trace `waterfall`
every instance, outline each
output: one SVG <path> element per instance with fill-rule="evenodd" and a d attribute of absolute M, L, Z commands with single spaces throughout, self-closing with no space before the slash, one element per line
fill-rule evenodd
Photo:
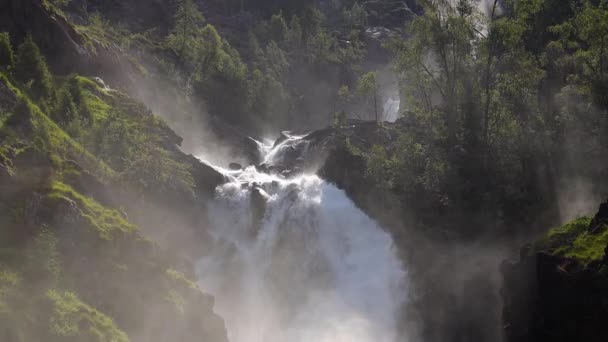
<path fill-rule="evenodd" d="M 252 166 L 236 172 L 217 167 L 231 180 L 217 188 L 215 200 L 210 204 L 210 232 L 215 244 L 208 254 L 196 264 L 200 288 L 216 297 L 215 309 L 225 320 L 231 342 L 391 342 L 397 340 L 397 326 L 406 290 L 405 273 L 394 249 L 392 238 L 352 202 L 342 190 L 310 173 L 287 179 L 279 175 L 259 172 Z M 265 163 L 280 163 L 281 151 L 302 143 L 301 138 L 293 136 L 274 147 L 266 143 L 259 149 L 266 154 Z"/>
<path fill-rule="evenodd" d="M 388 97 L 385 102 L 383 106 L 383 121 L 390 122 L 395 122 L 399 118 L 400 114 L 400 100 L 398 94 L 396 94 Z"/>

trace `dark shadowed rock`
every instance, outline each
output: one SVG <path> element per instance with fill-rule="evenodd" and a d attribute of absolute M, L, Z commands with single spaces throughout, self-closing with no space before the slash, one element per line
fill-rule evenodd
<path fill-rule="evenodd" d="M 289 132 L 284 131 L 282 132 L 281 132 L 279 137 L 275 142 L 273 146 L 273 148 L 276 147 L 285 141 L 289 139 Z"/>
<path fill-rule="evenodd" d="M 242 170 L 243 168 L 240 164 L 236 163 L 230 163 L 229 165 L 229 169 L 235 171 Z"/>
<path fill-rule="evenodd" d="M 261 221 L 264 216 L 266 209 L 267 198 L 263 190 L 260 185 L 256 184 L 251 188 L 251 199 L 252 213 L 254 218 L 255 219 L 251 221 L 256 225 Z M 253 227 L 256 232 L 258 227 Z"/>
<path fill-rule="evenodd" d="M 551 342 L 582 341 L 598 342 L 605 341 L 608 336 L 608 304 L 608 261 L 606 257 L 601 260 L 583 264 L 578 260 L 527 248 L 527 252 L 522 252 L 519 260 L 512 262 L 506 261 L 500 266 L 504 284 L 501 293 L 504 304 L 503 314 L 506 342 Z M 607 203 L 603 203 L 589 228 L 599 232 L 608 221 Z"/>
<path fill-rule="evenodd" d="M 602 203 L 599 209 L 599 210 L 592 221 L 589 228 L 591 233 L 597 233 L 603 229 L 607 224 L 608 226 L 608 201 Z"/>
<path fill-rule="evenodd" d="M 229 148 L 230 152 L 238 161 L 247 165 L 255 165 L 261 162 L 261 156 L 258 144 L 246 134 L 237 128 L 230 125 L 217 118 L 209 119 L 208 125 L 214 136 L 222 146 Z"/>

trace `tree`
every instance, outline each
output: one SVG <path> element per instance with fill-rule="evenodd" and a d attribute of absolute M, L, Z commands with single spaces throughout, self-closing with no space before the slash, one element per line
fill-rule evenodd
<path fill-rule="evenodd" d="M 410 39 L 404 43 L 400 51 L 399 69 L 408 77 L 427 79 L 432 86 L 432 92 L 431 97 L 439 96 L 449 139 L 455 145 L 458 132 L 458 120 L 463 115 L 474 115 L 474 112 L 459 112 L 461 102 L 469 100 L 472 94 L 465 88 L 472 85 L 470 76 L 473 75 L 474 59 L 474 53 L 478 37 L 476 28 L 478 23 L 478 14 L 470 0 L 449 1 L 445 0 L 429 0 L 424 2 L 424 15 L 420 16 L 413 20 L 409 27 Z"/>
<path fill-rule="evenodd" d="M 33 96 L 37 98 L 46 98 L 51 96 L 52 92 L 52 78 L 45 59 L 42 55 L 38 47 L 33 40 L 31 35 L 27 35 L 23 43 L 18 48 L 15 67 L 15 78 L 28 86 L 31 91 Z"/>
<path fill-rule="evenodd" d="M 374 72 L 369 72 L 362 76 L 359 80 L 357 86 L 357 90 L 360 95 L 366 97 L 370 98 L 374 108 L 373 109 L 375 116 L 376 123 L 379 123 L 378 111 L 377 100 L 377 94 L 378 90 L 377 86 L 376 73 Z"/>
<path fill-rule="evenodd" d="M 271 18 L 269 26 L 270 34 L 271 39 L 280 44 L 287 39 L 288 35 L 288 28 L 284 18 L 281 12 L 280 13 L 273 15 Z"/>
<path fill-rule="evenodd" d="M 201 30 L 205 20 L 202 14 L 193 0 L 181 0 L 174 16 L 174 26 L 167 38 L 168 45 L 175 52 L 182 63 L 191 67 L 194 64 L 200 50 Z"/>
<path fill-rule="evenodd" d="M 14 64 L 14 56 L 13 49 L 11 43 L 9 34 L 6 32 L 0 32 L 0 67 L 3 67 L 7 69 L 11 69 Z"/>
<path fill-rule="evenodd" d="M 596 7 L 587 3 L 580 13 L 578 13 L 572 22 L 574 30 L 574 35 L 573 40 L 581 47 L 574 54 L 577 63 L 580 67 L 582 79 L 580 81 L 590 88 L 595 103 L 608 110 L 608 5 L 605 3 Z"/>
<path fill-rule="evenodd" d="M 210 74 L 214 71 L 219 70 L 221 59 L 223 52 L 223 41 L 214 26 L 207 24 L 201 32 L 200 35 L 201 44 L 198 58 L 198 64 L 200 65 L 200 69 L 203 79 L 208 74 Z"/>
<path fill-rule="evenodd" d="M 351 28 L 360 28 L 365 27 L 368 23 L 367 17 L 367 13 L 362 5 L 358 4 L 360 3 L 356 1 L 350 9 L 344 8 L 342 14 L 345 26 Z"/>

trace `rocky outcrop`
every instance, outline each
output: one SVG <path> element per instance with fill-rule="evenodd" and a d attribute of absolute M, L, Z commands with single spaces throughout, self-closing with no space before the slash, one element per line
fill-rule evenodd
<path fill-rule="evenodd" d="M 606 256 L 602 259 L 586 263 L 576 259 L 559 255 L 542 250 L 536 250 L 532 247 L 526 247 L 522 252 L 519 260 L 514 262 L 504 262 L 501 266 L 504 282 L 502 293 L 504 304 L 503 314 L 506 342 L 552 342 L 581 341 L 600 342 L 608 339 L 608 278 L 608 260 Z M 605 224 L 608 220 L 608 201 L 601 207 L 588 229 L 589 234 L 600 234 L 599 230 L 608 229 Z"/>

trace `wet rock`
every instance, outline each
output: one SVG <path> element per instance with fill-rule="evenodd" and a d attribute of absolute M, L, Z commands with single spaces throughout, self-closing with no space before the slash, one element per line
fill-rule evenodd
<path fill-rule="evenodd" d="M 191 172 L 194 179 L 196 188 L 195 190 L 198 196 L 202 198 L 211 198 L 215 193 L 217 186 L 226 182 L 226 177 L 222 174 L 212 167 L 202 162 L 194 156 L 190 155 L 184 158 L 184 162 L 188 163 L 191 167 Z"/>
<path fill-rule="evenodd" d="M 235 160 L 245 165 L 257 164 L 261 162 L 261 156 L 258 144 L 246 134 L 239 129 L 217 118 L 209 119 L 208 125 L 218 143 L 229 148 L 230 152 L 235 158 Z"/>
<path fill-rule="evenodd" d="M 267 201 L 267 195 L 264 190 L 257 184 L 252 187 L 251 193 L 251 204 L 253 221 L 253 227 L 251 227 L 253 235 L 257 235 L 259 228 L 260 223 L 264 217 L 266 209 Z"/>
<path fill-rule="evenodd" d="M 296 177 L 302 174 L 303 172 L 301 167 L 295 167 L 292 169 L 285 170 L 281 172 L 281 175 L 286 178 L 291 178 Z"/>
<path fill-rule="evenodd" d="M 280 173 L 281 175 L 282 176 L 286 178 L 289 178 L 292 172 L 291 170 L 285 170 Z"/>
<path fill-rule="evenodd" d="M 263 173 L 267 173 L 268 171 L 268 165 L 265 163 L 261 163 L 263 164 L 256 165 L 255 167 L 257 171 Z"/>
<path fill-rule="evenodd" d="M 275 142 L 273 146 L 273 148 L 277 147 L 278 146 L 282 143 L 289 139 L 289 133 L 291 132 L 284 131 L 282 132 L 281 132 L 279 137 Z"/>
<path fill-rule="evenodd" d="M 238 171 L 243 169 L 244 168 L 240 165 L 242 164 L 234 163 L 234 162 L 229 164 L 229 169 L 234 171 Z"/>
<path fill-rule="evenodd" d="M 590 225 L 589 230 L 591 233 L 598 233 L 603 230 L 607 224 L 608 226 L 608 201 L 602 203 L 597 213 L 592 221 Z"/>

